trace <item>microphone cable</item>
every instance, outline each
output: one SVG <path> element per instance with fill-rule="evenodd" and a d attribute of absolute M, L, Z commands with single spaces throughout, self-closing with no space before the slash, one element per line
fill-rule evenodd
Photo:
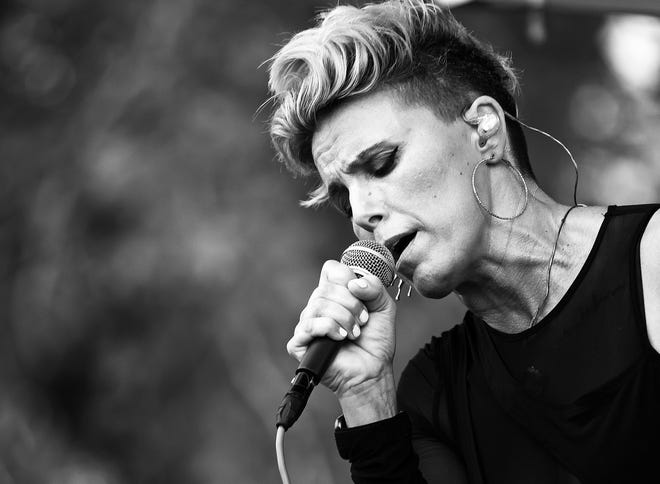
<path fill-rule="evenodd" d="M 290 482 L 284 454 L 284 438 L 286 430 L 283 426 L 277 426 L 276 439 L 276 453 L 278 469 L 282 483 L 283 484 L 290 484 Z"/>

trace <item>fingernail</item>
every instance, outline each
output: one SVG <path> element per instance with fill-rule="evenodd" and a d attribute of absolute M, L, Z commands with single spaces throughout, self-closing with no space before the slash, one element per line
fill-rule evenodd
<path fill-rule="evenodd" d="M 359 337 L 360 333 L 360 329 L 359 325 L 355 325 L 353 328 L 353 329 L 352 333 L 355 338 Z"/>
<path fill-rule="evenodd" d="M 363 279 L 358 279 L 356 283 L 360 288 L 367 288 L 368 286 L 367 282 Z"/>
<path fill-rule="evenodd" d="M 362 323 L 366 323 L 368 321 L 369 315 L 365 308 L 360 312 L 359 319 Z"/>
<path fill-rule="evenodd" d="M 345 337 L 349 334 L 348 333 L 343 327 L 340 327 L 338 333 L 339 331 L 340 336 L 344 338 Z"/>

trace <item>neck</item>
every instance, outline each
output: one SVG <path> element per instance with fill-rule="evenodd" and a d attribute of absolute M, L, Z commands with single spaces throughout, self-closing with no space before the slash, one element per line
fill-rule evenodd
<path fill-rule="evenodd" d="M 602 208 L 573 208 L 559 233 L 561 221 L 571 207 L 555 202 L 534 185 L 530 191 L 529 205 L 521 216 L 511 221 L 490 220 L 489 228 L 484 238 L 482 256 L 478 258 L 465 281 L 457 287 L 456 292 L 468 308 L 477 316 L 496 329 L 508 333 L 521 332 L 546 315 L 559 301 L 569 288 L 586 259 L 602 221 Z M 557 244 L 550 279 L 550 292 L 548 293 L 548 271 L 555 244 Z"/>

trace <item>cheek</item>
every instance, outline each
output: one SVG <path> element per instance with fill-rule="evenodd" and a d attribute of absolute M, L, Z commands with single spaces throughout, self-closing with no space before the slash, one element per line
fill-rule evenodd
<path fill-rule="evenodd" d="M 443 169 L 438 168 L 419 172 L 405 182 L 405 195 L 410 201 L 416 205 L 421 205 L 425 210 L 430 208 L 437 202 L 447 203 L 447 199 L 454 196 L 455 187 L 461 180 L 451 179 L 447 176 L 447 171 Z"/>
<path fill-rule="evenodd" d="M 431 193 L 437 193 L 442 191 L 447 175 L 447 170 L 438 163 L 429 163 L 426 167 L 416 170 L 400 180 L 400 185 L 405 192 L 410 196 L 416 197 L 420 195 L 425 195 Z"/>

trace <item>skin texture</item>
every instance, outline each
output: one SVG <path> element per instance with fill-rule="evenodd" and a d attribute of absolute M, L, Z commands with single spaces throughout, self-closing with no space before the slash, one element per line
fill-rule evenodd
<path fill-rule="evenodd" d="M 487 220 L 475 204 L 469 181 L 472 163 L 480 161 L 480 154 L 473 149 L 469 141 L 470 127 L 460 120 L 447 126 L 426 108 L 403 109 L 385 93 L 376 96 L 357 100 L 323 121 L 313 139 L 313 152 L 321 177 L 327 184 L 338 183 L 349 192 L 355 233 L 362 238 L 373 238 L 381 243 L 402 233 L 417 230 L 417 236 L 397 263 L 398 273 L 413 283 L 419 292 L 429 297 L 441 297 L 451 292 L 458 282 L 456 275 L 468 271 L 469 254 L 480 251 L 484 242 L 484 230 Z M 359 152 L 384 140 L 396 147 L 398 159 L 394 168 L 387 176 L 378 177 L 366 170 L 348 174 L 349 166 Z"/>
<path fill-rule="evenodd" d="M 660 212 L 656 212 L 650 221 L 644 234 L 640 244 L 640 259 L 642 270 L 642 282 L 644 294 L 645 315 L 649 340 L 656 351 L 660 352 L 660 257 L 658 257 L 660 244 Z"/>
<path fill-rule="evenodd" d="M 469 309 L 499 331 L 514 333 L 525 330 L 538 310 L 539 319 L 549 312 L 566 292 L 585 261 L 603 220 L 604 207 L 580 207 L 572 210 L 558 238 L 560 222 L 570 207 L 555 202 L 528 178 L 529 200 L 523 214 L 510 222 L 492 218 L 476 203 L 471 184 L 472 169 L 483 159 L 490 160 L 480 166 L 475 179 L 481 200 L 496 214 L 515 215 L 524 204 L 524 193 L 519 177 L 502 162 L 502 158 L 516 164 L 509 151 L 505 120 L 500 104 L 488 96 L 479 96 L 465 113 L 471 121 L 490 114 L 498 119 L 486 130 L 477 122 L 467 122 L 462 118 L 449 122 L 439 119 L 428 107 L 403 105 L 389 92 L 385 90 L 351 99 L 332 110 L 320 120 L 312 141 L 314 161 L 332 200 L 351 209 L 353 228 L 358 238 L 369 238 L 388 245 L 403 235 L 416 234 L 397 260 L 397 272 L 425 297 L 440 298 L 454 291 Z M 352 344 L 343 345 L 322 382 L 337 394 L 349 427 L 389 417 L 396 413 L 393 372 L 395 303 L 376 277 L 357 281 L 349 268 L 331 260 L 323 266 L 318 287 L 313 291 L 288 346 L 289 353 L 300 360 L 312 338 L 327 335 L 337 340 L 349 339 Z M 647 319 L 657 327 L 660 310 L 658 299 L 660 265 L 652 254 L 660 237 L 660 221 L 653 221 L 643 243 L 643 260 L 650 269 L 643 271 L 644 285 L 654 290 L 647 306 Z M 557 249 L 552 267 L 549 297 L 545 300 L 549 259 L 556 240 Z"/>

